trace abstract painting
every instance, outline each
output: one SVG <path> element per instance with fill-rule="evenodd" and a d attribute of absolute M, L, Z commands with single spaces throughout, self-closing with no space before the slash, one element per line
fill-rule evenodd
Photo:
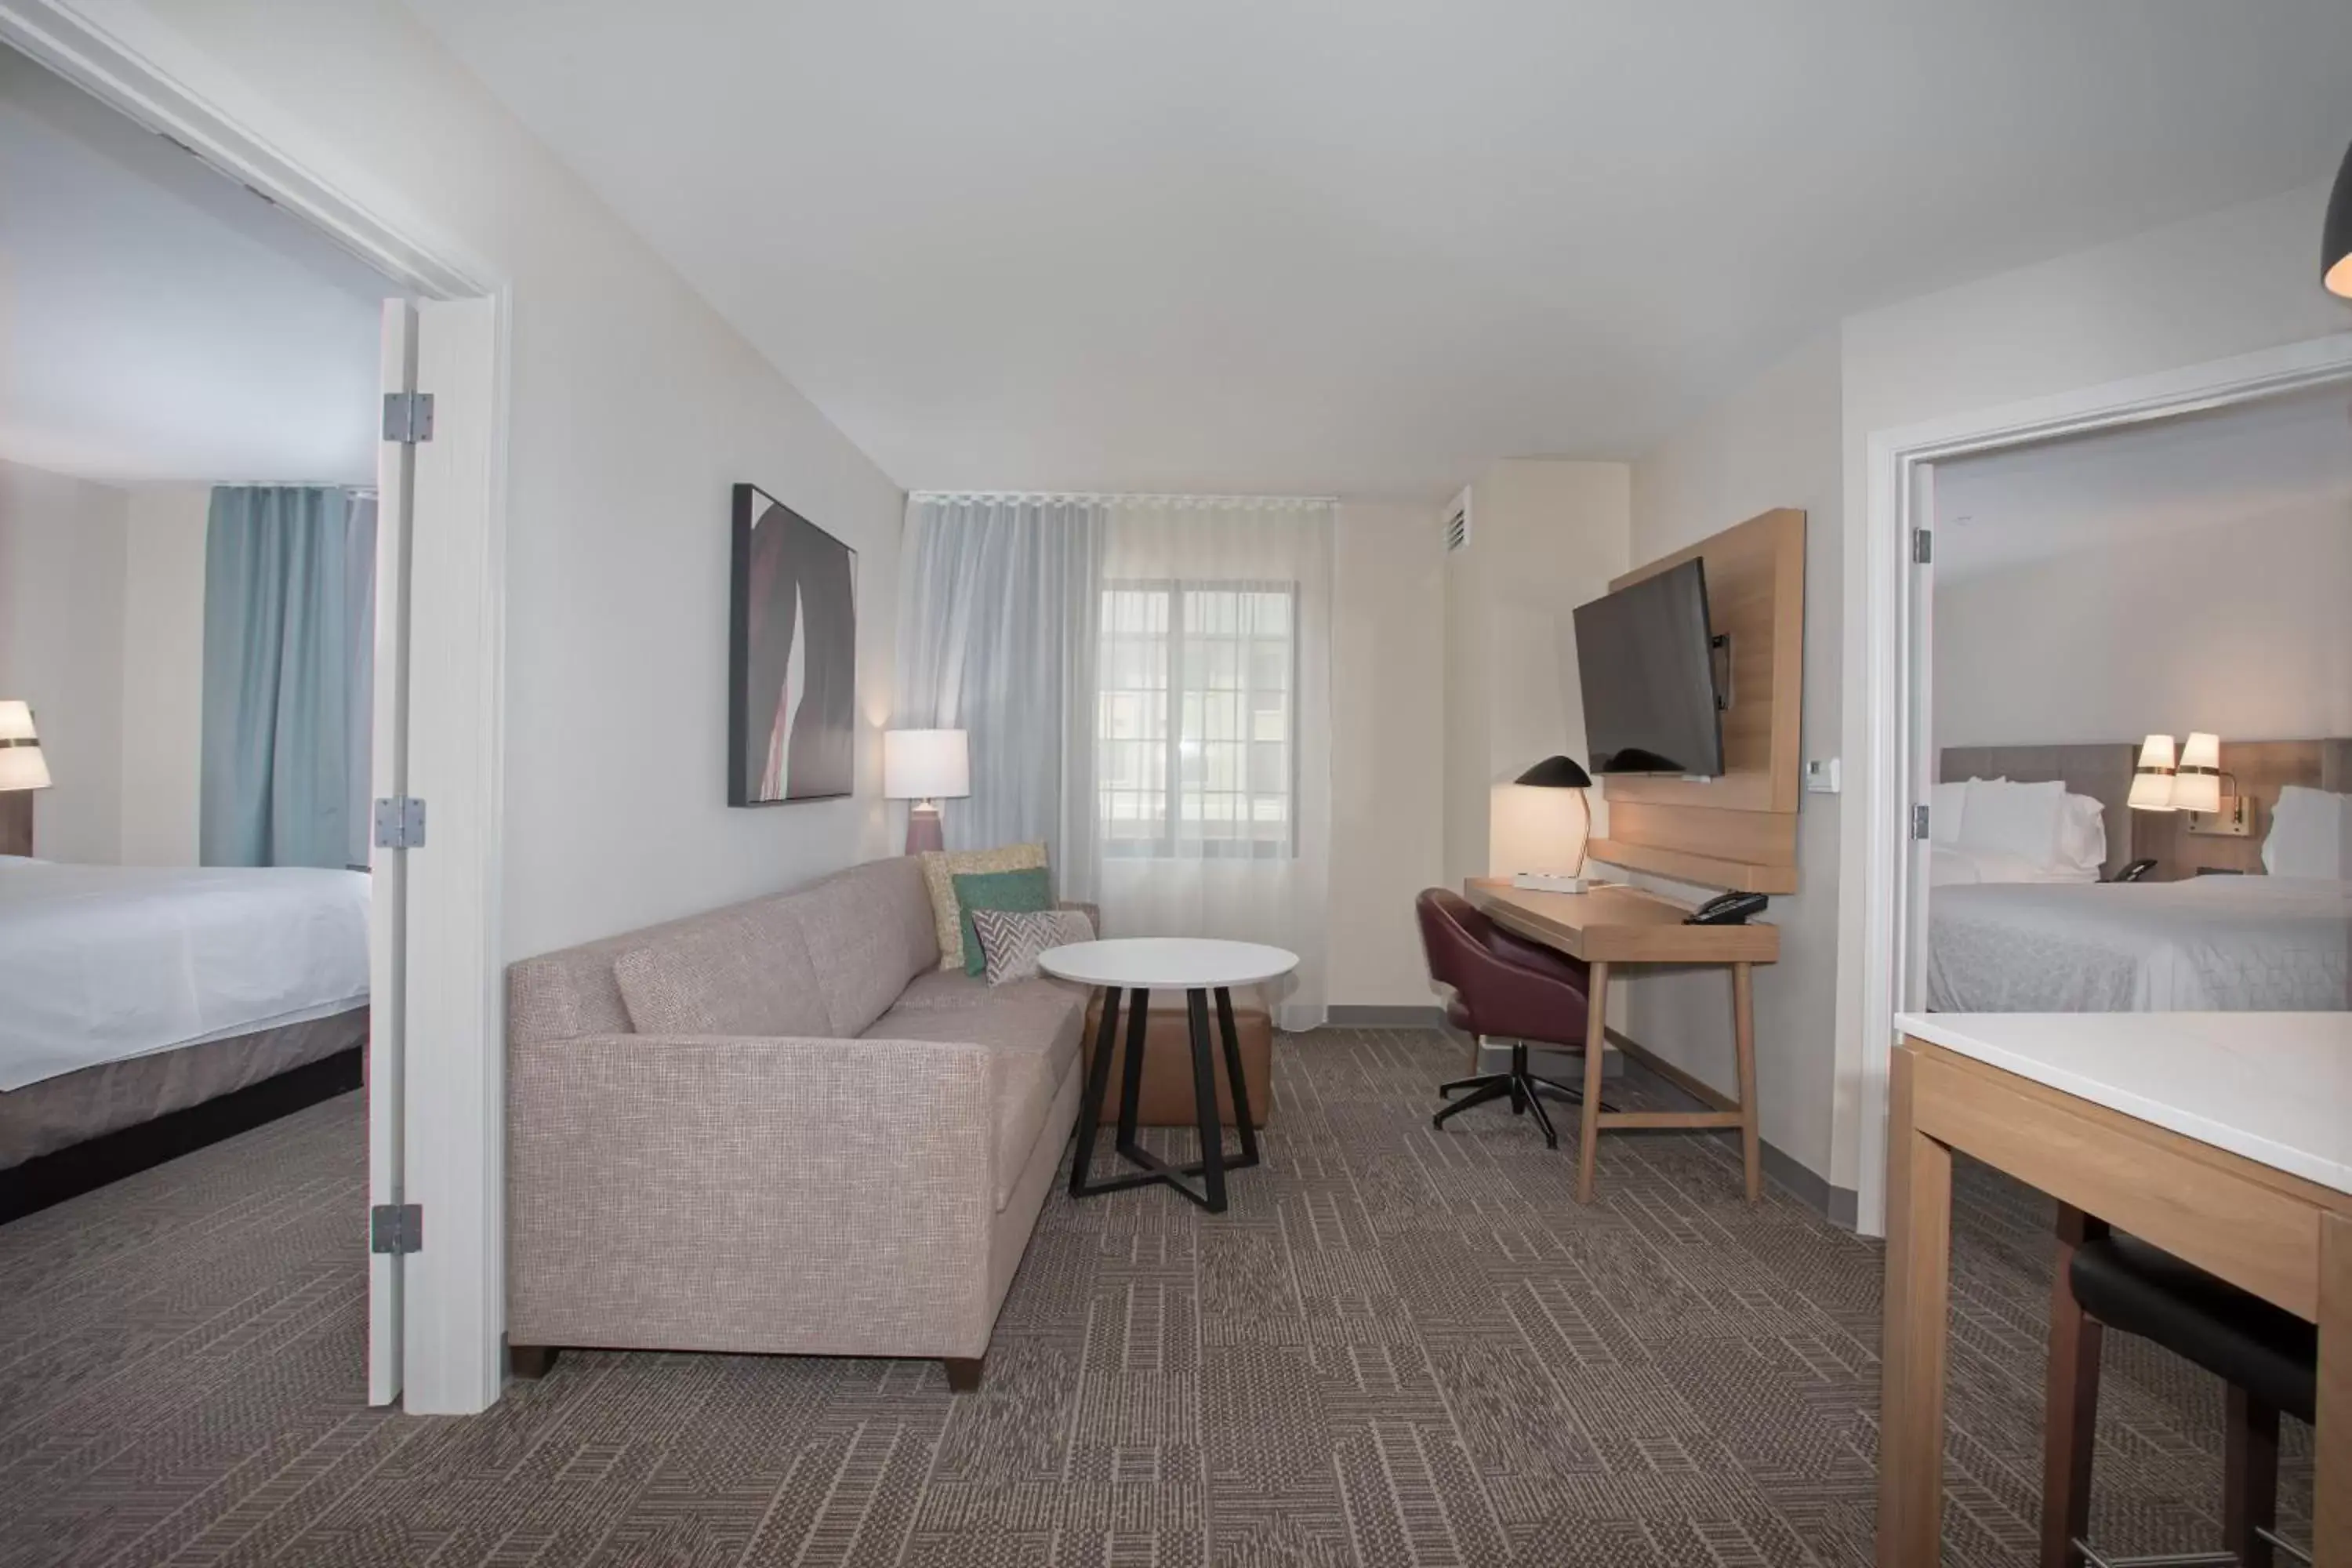
<path fill-rule="evenodd" d="M 741 807 L 852 795 L 856 742 L 856 552 L 753 485 L 734 486 L 730 678 L 729 804 Z"/>

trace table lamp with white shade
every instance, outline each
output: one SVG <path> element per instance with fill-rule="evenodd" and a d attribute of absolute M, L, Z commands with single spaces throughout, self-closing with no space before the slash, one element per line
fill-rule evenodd
<path fill-rule="evenodd" d="M 968 733 L 961 730 L 914 729 L 887 731 L 884 735 L 884 793 L 887 798 L 910 800 L 906 847 L 908 854 L 944 848 L 939 801 L 970 796 Z"/>
<path fill-rule="evenodd" d="M 32 848 L 32 816 L 29 794 L 22 793 L 50 787 L 51 780 L 29 705 L 21 700 L 0 700 L 0 853 L 30 855 Z"/>

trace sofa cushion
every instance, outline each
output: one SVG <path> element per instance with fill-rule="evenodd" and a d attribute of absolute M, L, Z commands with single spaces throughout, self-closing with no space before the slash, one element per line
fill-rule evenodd
<path fill-rule="evenodd" d="M 643 1034 L 732 1036 L 826 1037 L 836 1034 L 791 899 L 764 900 L 717 912 L 668 931 L 613 961 L 613 972 L 635 1032 Z"/>
<path fill-rule="evenodd" d="M 994 1059 L 994 1207 L 1003 1211 L 1045 1123 L 1055 1094 L 1066 1074 L 1076 1069 L 1086 1005 L 1082 994 L 1043 981 L 1016 983 L 990 991 L 979 981 L 982 1000 L 971 1006 L 892 1007 L 863 1033 L 868 1038 L 970 1043 L 988 1048 Z"/>
<path fill-rule="evenodd" d="M 797 919 L 831 1017 L 830 1034 L 855 1037 L 891 1005 L 914 975 L 933 966 L 938 959 L 927 896 L 918 862 L 907 857 L 854 866 L 786 900 Z"/>

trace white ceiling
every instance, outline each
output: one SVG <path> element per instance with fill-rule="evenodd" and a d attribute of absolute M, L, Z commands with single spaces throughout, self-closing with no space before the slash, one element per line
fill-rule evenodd
<path fill-rule="evenodd" d="M 374 472 L 379 304 L 392 286 L 303 224 L 14 52 L 0 47 L 0 458 L 87 479 L 372 482 Z"/>
<path fill-rule="evenodd" d="M 440 36 L 890 474 L 905 486 L 1298 491 L 1435 497 L 1500 455 L 1632 456 L 1760 365 L 1846 312 L 2325 177 L 2352 133 L 2352 6 L 2339 0 L 1023 0 L 810 5 L 749 0 L 409 0 Z"/>
<path fill-rule="evenodd" d="M 1938 466 L 1935 473 L 1937 582 L 1961 581 L 2048 558 L 2236 521 L 2247 522 L 2319 507 L 2341 508 L 2346 526 L 2352 529 L 2352 395 L 2340 390 L 2313 393 Z"/>

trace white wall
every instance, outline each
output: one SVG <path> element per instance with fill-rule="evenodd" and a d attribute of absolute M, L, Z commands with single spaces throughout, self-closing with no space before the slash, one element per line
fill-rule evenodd
<path fill-rule="evenodd" d="M 193 484 L 140 484 L 129 488 L 123 588 L 121 859 L 130 865 L 193 866 L 198 862 L 205 546 L 210 486 Z"/>
<path fill-rule="evenodd" d="M 2352 734 L 2352 509 L 2340 500 L 2249 517 L 2218 518 L 2205 528 L 2107 545 L 1985 573 L 1937 587 L 1932 665 L 1937 745 L 1979 745 L 2136 740 L 2149 732 L 2211 731 L 2230 740 L 2296 739 Z"/>
<path fill-rule="evenodd" d="M 121 847 L 122 667 L 127 496 L 121 489 L 0 461 L 0 696 L 27 700 L 33 708 L 54 787 L 34 795 L 35 853 L 43 858 L 89 863 L 114 863 Z"/>
<path fill-rule="evenodd" d="M 1802 752 L 1807 757 L 1834 754 L 1839 734 L 1842 542 L 1839 341 L 1833 331 L 1814 338 L 1635 463 L 1633 477 L 1633 538 L 1635 561 L 1650 561 L 1776 507 L 1800 508 L 1807 513 Z M 1763 1139 L 1818 1176 L 1828 1179 L 1832 1169 L 1841 796 L 1800 795 L 1797 894 L 1775 898 L 1768 918 L 1781 927 L 1781 960 L 1755 972 L 1759 1115 Z M 1677 973 L 1635 973 L 1624 985 L 1631 1037 L 1728 1093 L 1735 1088 L 1728 978 L 1717 969 Z M 1721 889 L 1685 888 L 1652 877 L 1636 879 L 1695 900 Z"/>
<path fill-rule="evenodd" d="M 1555 868 L 1568 821 L 1552 793 L 1517 789 L 1507 782 L 1535 762 L 1559 752 L 1584 758 L 1583 721 L 1572 635 L 1572 608 L 1606 592 L 1608 582 L 1629 566 L 1631 469 L 1618 463 L 1514 459 L 1495 464 L 1474 486 L 1470 547 L 1445 558 L 1444 881 L 1456 887 L 1465 876 Z"/>
<path fill-rule="evenodd" d="M 879 793 L 879 731 L 887 719 L 901 495 L 895 486 L 392 0 L 326 0 L 293 8 L 268 0 L 187 0 L 153 11 L 235 78 L 267 92 L 266 132 L 299 136 L 380 211 L 456 240 L 511 282 L 502 906 L 507 953 L 519 957 L 789 885 L 893 848 Z M 860 699 L 866 722 L 856 798 L 741 811 L 724 805 L 729 487 L 752 480 L 858 550 Z"/>
<path fill-rule="evenodd" d="M 1851 526 L 1844 538 L 1843 689 L 1861 695 L 1869 651 L 1864 640 L 1867 447 L 1870 434 L 2352 330 L 2352 308 L 2319 288 L 2316 247 L 2328 187 L 2315 184 L 1849 318 L 1843 324 L 1843 498 Z M 1859 1165 L 1859 1087 L 1866 813 L 1845 813 L 1841 852 L 1838 1117 L 1832 1181 L 1853 1186 Z M 1868 719 L 1859 700 L 1844 705 L 1843 752 L 1858 770 L 1866 749 Z"/>
<path fill-rule="evenodd" d="M 1336 511 L 1332 649 L 1332 795 L 1327 995 L 1334 1005 L 1426 1006 L 1433 1004 L 1412 909 L 1415 895 L 1443 878 L 1444 625 L 1442 518 L 1435 506 L 1343 503 Z"/>

